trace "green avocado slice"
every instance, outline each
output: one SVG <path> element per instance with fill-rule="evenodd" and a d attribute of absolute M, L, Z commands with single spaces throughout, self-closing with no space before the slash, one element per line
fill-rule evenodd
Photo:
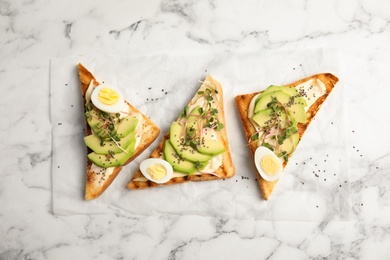
<path fill-rule="evenodd" d="M 136 140 L 137 139 L 133 138 L 125 151 L 120 153 L 114 154 L 98 154 L 94 152 L 88 154 L 88 159 L 95 164 L 99 166 L 104 168 L 122 166 L 134 153 Z"/>
<path fill-rule="evenodd" d="M 85 137 L 84 138 L 85 144 L 92 150 L 96 153 L 99 154 L 104 154 L 115 153 L 120 153 L 128 147 L 135 137 L 135 131 L 133 131 L 129 133 L 129 134 L 122 138 L 116 143 L 113 141 L 103 141 L 95 134 L 89 135 Z"/>
<path fill-rule="evenodd" d="M 184 141 L 182 137 L 181 138 L 184 128 L 178 122 L 174 122 L 171 124 L 170 131 L 170 141 L 172 145 L 176 151 L 178 155 L 182 158 L 192 162 L 204 162 L 209 161 L 212 157 L 212 156 L 199 153 L 199 152 L 192 147 L 187 145 L 183 144 Z"/>
<path fill-rule="evenodd" d="M 172 167 L 175 171 L 188 174 L 192 174 L 198 171 L 198 170 L 195 163 L 185 160 L 182 159 L 176 152 L 176 151 L 169 140 L 164 141 L 163 155 L 165 159 Z"/>

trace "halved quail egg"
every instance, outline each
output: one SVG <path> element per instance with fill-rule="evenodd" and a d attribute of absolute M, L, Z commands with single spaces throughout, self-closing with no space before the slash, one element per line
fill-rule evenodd
<path fill-rule="evenodd" d="M 109 113 L 117 113 L 121 111 L 123 109 L 124 105 L 124 99 L 122 94 L 117 90 L 113 88 L 106 85 L 101 84 L 94 89 L 91 95 L 91 99 L 93 104 L 100 110 Z"/>
<path fill-rule="evenodd" d="M 260 146 L 256 149 L 254 157 L 256 167 L 262 178 L 268 181 L 275 181 L 279 179 L 281 174 L 283 170 L 283 167 L 281 162 L 279 158 L 269 149 L 263 146 Z"/>
<path fill-rule="evenodd" d="M 140 167 L 140 169 L 143 175 L 149 180 L 159 184 L 168 182 L 172 177 L 173 175 L 173 169 L 171 165 L 166 161 L 162 159 L 158 158 L 150 158 L 141 162 Z"/>

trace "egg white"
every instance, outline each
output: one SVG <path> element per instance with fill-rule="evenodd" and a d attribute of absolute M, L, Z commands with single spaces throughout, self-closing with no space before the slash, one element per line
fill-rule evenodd
<path fill-rule="evenodd" d="M 259 173 L 262 178 L 268 181 L 275 181 L 279 179 L 283 170 L 283 167 L 281 162 L 279 158 L 269 149 L 263 146 L 260 146 L 256 149 L 254 157 L 256 167 Z M 266 156 L 269 155 L 273 157 L 278 163 L 279 168 L 277 172 L 273 175 L 268 175 L 263 169 L 260 163 L 261 159 L 265 156 Z"/>
<path fill-rule="evenodd" d="M 162 159 L 158 158 L 150 158 L 141 162 L 140 167 L 140 169 L 143 175 L 149 180 L 156 183 L 160 184 L 168 182 L 172 177 L 173 175 L 173 169 L 171 165 L 166 161 Z M 164 166 L 167 172 L 165 177 L 159 180 L 156 180 L 152 178 L 149 174 L 147 170 L 150 166 L 154 165 L 156 164 L 160 164 Z"/>
<path fill-rule="evenodd" d="M 100 85 L 94 89 L 91 95 L 91 100 L 94 106 L 100 110 L 109 113 L 119 113 L 123 109 L 125 102 L 124 104 L 124 99 L 122 94 L 116 89 L 102 84 Z M 104 104 L 99 101 L 98 96 L 99 93 L 102 88 L 108 88 L 112 89 L 118 93 L 119 94 L 119 98 L 117 102 L 116 103 L 112 105 L 108 105 Z"/>

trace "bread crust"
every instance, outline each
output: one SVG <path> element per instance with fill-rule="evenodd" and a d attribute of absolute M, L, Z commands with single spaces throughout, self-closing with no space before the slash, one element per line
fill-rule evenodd
<path fill-rule="evenodd" d="M 150 119 L 129 103 L 130 102 L 125 101 L 129 108 L 130 112 L 140 113 L 143 119 L 142 122 L 143 126 L 142 127 L 143 130 L 140 142 L 136 148 L 134 154 L 123 164 L 126 165 L 132 161 L 140 154 L 159 136 L 160 130 L 156 124 Z M 112 173 L 109 177 L 105 179 L 102 185 L 98 186 L 95 185 L 96 174 L 91 169 L 92 164 L 86 156 L 87 165 L 86 170 L 86 178 L 85 199 L 90 200 L 94 199 L 100 196 L 109 186 L 121 171 L 122 167 L 123 166 L 115 167 Z M 85 95 L 88 88 L 93 79 L 95 88 L 100 84 L 95 78 L 91 72 L 86 69 L 83 65 L 79 63 L 78 68 L 79 76 L 81 84 L 81 90 L 82 98 L 84 106 L 84 112 L 86 112 L 85 103 L 86 105 L 86 99 Z M 85 119 L 85 129 L 86 135 L 92 134 L 91 129 Z M 92 152 L 87 146 L 86 155 L 91 152 Z"/>
<path fill-rule="evenodd" d="M 210 174 L 192 175 L 187 175 L 183 177 L 177 177 L 173 178 L 166 183 L 162 184 L 158 184 L 149 180 L 145 181 L 137 181 L 137 179 L 143 177 L 143 175 L 139 169 L 134 176 L 128 184 L 126 188 L 134 190 L 139 189 L 144 189 L 153 187 L 164 186 L 183 183 L 191 181 L 203 181 L 223 179 L 227 178 L 231 178 L 235 173 L 235 169 L 232 160 L 231 154 L 228 143 L 225 117 L 224 113 L 223 90 L 221 84 L 215 79 L 212 76 L 208 75 L 202 85 L 197 92 L 197 93 L 203 89 L 207 86 L 211 86 L 218 91 L 217 98 L 218 96 L 218 106 L 221 111 L 218 113 L 219 117 L 219 121 L 224 124 L 225 127 L 219 131 L 216 131 L 218 139 L 222 141 L 225 147 L 226 151 L 222 155 L 222 165 L 215 172 L 218 176 Z M 151 154 L 150 158 L 159 158 L 163 152 L 163 148 L 165 140 L 169 139 L 169 131 L 164 135 L 163 139 L 155 150 Z M 190 102 L 190 105 L 196 101 L 197 95 L 195 95 Z"/>
<path fill-rule="evenodd" d="M 309 108 L 306 113 L 307 117 L 307 122 L 304 124 L 299 122 L 298 125 L 299 141 L 300 141 L 307 128 L 322 105 L 326 99 L 333 89 L 338 80 L 336 76 L 330 73 L 324 73 L 311 76 L 286 85 L 294 87 L 304 82 L 314 79 L 320 80 L 324 84 L 326 88 L 326 93 L 317 99 Z M 239 95 L 235 97 L 236 105 L 239 113 L 246 138 L 248 142 L 252 157 L 252 162 L 253 160 L 255 151 L 257 148 L 256 142 L 249 142 L 250 138 L 256 131 L 251 123 L 248 118 L 248 111 L 249 105 L 253 97 L 263 91 L 254 93 Z M 257 179 L 264 199 L 268 200 L 274 188 L 278 181 L 267 181 L 262 178 L 257 171 Z M 283 168 L 285 168 L 288 162 L 283 162 Z"/>

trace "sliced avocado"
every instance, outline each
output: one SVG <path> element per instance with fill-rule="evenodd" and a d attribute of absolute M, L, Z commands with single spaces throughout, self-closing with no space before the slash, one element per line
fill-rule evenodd
<path fill-rule="evenodd" d="M 284 140 L 282 144 L 279 148 L 280 152 L 286 152 L 286 154 L 291 154 L 295 149 L 299 141 L 299 134 L 297 133 L 295 133 L 288 138 Z"/>
<path fill-rule="evenodd" d="M 183 126 L 176 122 L 173 122 L 170 127 L 170 141 L 172 145 L 176 151 L 182 158 L 192 162 L 204 162 L 209 161 L 212 157 L 213 156 L 205 155 L 200 153 L 192 147 L 184 144 L 185 141 L 183 137 L 181 137 L 183 133 Z"/>
<path fill-rule="evenodd" d="M 87 119 L 87 121 L 94 133 L 102 139 L 109 139 L 108 132 L 103 130 L 102 131 L 103 122 L 100 118 L 100 117 L 97 111 L 96 110 L 93 110 L 89 111 L 90 116 Z"/>
<path fill-rule="evenodd" d="M 307 122 L 307 118 L 306 113 L 304 107 L 304 106 L 299 103 L 295 103 L 289 107 L 287 107 L 287 109 L 290 115 L 299 123 L 305 123 Z"/>
<path fill-rule="evenodd" d="M 297 96 L 299 94 L 296 88 L 288 86 L 278 86 L 272 85 L 263 91 L 261 95 L 263 95 L 277 91 L 282 91 L 292 96 Z"/>
<path fill-rule="evenodd" d="M 104 168 L 122 166 L 134 153 L 136 140 L 134 137 L 131 142 L 125 151 L 120 153 L 114 154 L 98 154 L 94 152 L 88 154 L 88 159 L 95 164 L 99 166 Z"/>
<path fill-rule="evenodd" d="M 281 103 L 284 105 L 289 103 L 289 102 L 292 97 L 292 96 L 280 90 L 278 91 L 272 92 L 268 94 L 263 95 L 258 101 L 255 106 L 254 113 L 256 113 L 261 110 L 268 108 L 268 104 L 275 98 Z"/>
<path fill-rule="evenodd" d="M 207 138 L 202 137 L 200 143 L 197 147 L 198 152 L 202 153 L 203 154 L 214 156 L 218 155 L 226 151 L 225 147 L 222 142 L 218 140 L 214 140 Z"/>
<path fill-rule="evenodd" d="M 275 124 L 277 119 L 279 122 L 280 128 L 285 128 L 287 127 L 286 118 L 286 113 L 283 111 L 276 112 L 279 114 L 275 114 L 271 108 L 266 108 L 268 109 L 261 110 L 256 113 L 252 118 L 260 127 L 264 127 L 269 126 Z"/>
<path fill-rule="evenodd" d="M 261 97 L 259 101 L 256 103 L 255 108 L 254 110 L 255 114 L 261 110 L 267 109 L 269 104 L 273 99 L 277 99 L 287 110 L 289 112 L 290 116 L 294 117 L 297 122 L 302 123 L 306 123 L 307 119 L 306 114 L 304 107 L 304 105 L 306 101 L 302 101 L 303 98 L 300 97 L 296 98 L 280 90 L 265 95 Z"/>
<path fill-rule="evenodd" d="M 128 116 L 122 119 L 121 120 L 117 126 L 118 127 L 115 127 L 117 131 L 117 135 L 120 139 L 121 138 L 127 135 L 135 129 L 137 125 L 139 120 L 135 117 L 131 115 Z"/>
<path fill-rule="evenodd" d="M 99 114 L 99 112 L 94 109 L 89 111 L 90 116 L 86 119 L 89 125 L 95 134 L 99 137 L 104 140 L 109 140 L 111 139 L 109 135 L 110 131 L 111 130 L 105 129 L 103 129 L 104 121 Z M 119 123 L 114 124 L 114 130 L 116 131 L 116 135 L 120 138 L 124 137 L 134 130 L 137 125 L 138 121 L 138 120 L 135 116 L 129 115 L 121 120 Z"/>
<path fill-rule="evenodd" d="M 307 102 L 305 98 L 301 97 L 295 97 L 294 102 L 296 104 L 300 104 L 304 106 L 305 107 L 307 106 Z"/>
<path fill-rule="evenodd" d="M 117 144 L 113 141 L 103 141 L 95 134 L 89 135 L 85 137 L 84 138 L 85 144 L 96 153 L 99 154 L 109 154 L 110 152 L 115 153 L 120 153 L 124 151 L 121 149 L 127 150 L 127 148 L 133 140 L 131 139 L 135 139 L 135 130 L 124 137 L 119 140 L 121 141 L 117 141 L 118 145 Z M 122 149 L 117 146 L 119 145 Z"/>
<path fill-rule="evenodd" d="M 163 155 L 165 159 L 172 167 L 175 171 L 183 173 L 192 174 L 198 171 L 198 170 L 195 163 L 185 160 L 181 159 L 179 155 L 177 154 L 170 141 L 168 140 L 164 141 Z"/>
<path fill-rule="evenodd" d="M 187 135 L 191 137 L 192 138 L 196 136 L 196 134 L 199 130 L 199 123 L 201 112 L 201 108 L 200 106 L 196 106 L 190 113 L 190 114 L 187 119 L 187 124 L 186 128 Z"/>

